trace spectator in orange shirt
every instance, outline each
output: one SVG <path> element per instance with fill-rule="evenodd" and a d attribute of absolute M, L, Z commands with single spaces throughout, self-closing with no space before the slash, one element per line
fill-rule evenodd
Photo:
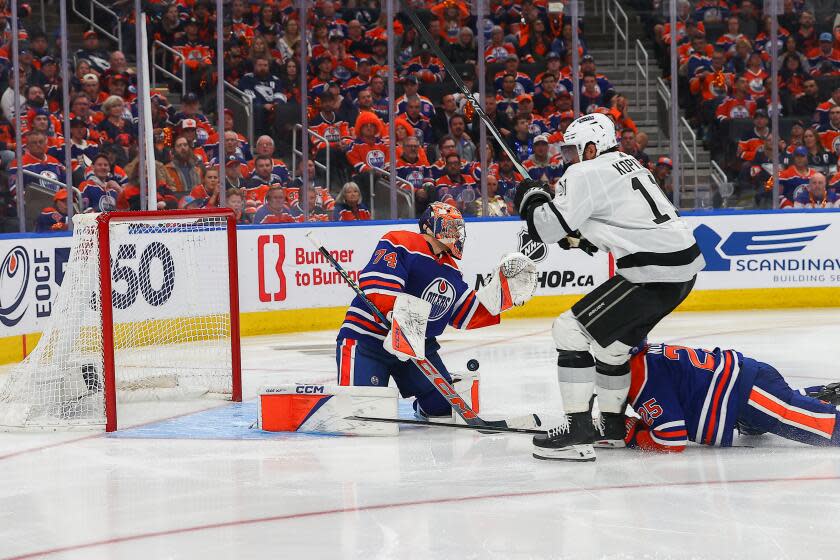
<path fill-rule="evenodd" d="M 257 224 L 274 223 L 290 223 L 296 221 L 292 215 L 290 209 L 286 204 L 286 200 L 285 189 L 278 185 L 270 187 L 265 197 L 266 203 L 260 206 L 257 210 L 253 217 L 253 223 Z"/>
<path fill-rule="evenodd" d="M 173 143 L 173 160 L 165 166 L 169 177 L 168 185 L 177 193 L 182 194 L 191 193 L 195 188 L 201 184 L 203 178 L 202 171 L 198 160 L 194 154 L 188 141 L 184 136 L 178 136 Z M 195 198 L 203 198 L 192 195 Z"/>
<path fill-rule="evenodd" d="M 336 198 L 334 210 L 334 219 L 338 221 L 345 221 L 368 220 L 372 219 L 371 211 L 362 203 L 361 191 L 357 183 L 353 182 L 348 182 L 342 188 L 339 194 Z"/>
<path fill-rule="evenodd" d="M 214 208 L 218 207 L 220 192 L 220 179 L 218 166 L 211 166 L 204 171 L 204 177 L 203 182 L 192 189 L 190 196 L 194 199 L 203 201 L 202 207 Z"/>

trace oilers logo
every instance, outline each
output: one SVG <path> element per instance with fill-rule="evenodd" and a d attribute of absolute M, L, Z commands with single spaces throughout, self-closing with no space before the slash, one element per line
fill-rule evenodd
<path fill-rule="evenodd" d="M 422 171 L 414 169 L 407 174 L 405 178 L 408 182 L 412 184 L 416 188 L 421 188 L 425 179 L 424 173 Z"/>
<path fill-rule="evenodd" d="M 383 151 L 378 149 L 374 149 L 367 152 L 366 158 L 368 166 L 373 167 L 383 168 L 385 163 L 385 155 Z"/>
<path fill-rule="evenodd" d="M 26 294 L 30 271 L 30 263 L 28 254 L 23 246 L 17 246 L 10 250 L 0 265 L 0 323 L 8 327 L 16 325 L 23 317 L 27 307 L 21 305 Z"/>
<path fill-rule="evenodd" d="M 425 288 L 421 296 L 422 299 L 431 303 L 432 307 L 430 312 L 429 321 L 434 321 L 443 317 L 455 301 L 455 290 L 452 284 L 447 280 L 443 278 L 436 278 Z"/>

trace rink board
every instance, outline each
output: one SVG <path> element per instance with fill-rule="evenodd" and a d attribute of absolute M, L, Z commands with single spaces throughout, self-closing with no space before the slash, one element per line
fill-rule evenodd
<path fill-rule="evenodd" d="M 793 211 L 701 212 L 684 215 L 700 245 L 707 263 L 692 293 L 680 310 L 705 310 L 840 306 L 840 210 Z M 417 230 L 415 222 L 358 222 L 350 224 L 303 224 L 240 227 L 238 233 L 241 328 L 242 336 L 338 328 L 353 293 L 303 236 L 312 229 L 354 279 L 367 262 L 378 240 L 385 232 L 395 229 Z M 580 296 L 610 277 L 611 261 L 603 252 L 590 257 L 579 251 L 564 251 L 531 241 L 517 219 L 477 219 L 468 221 L 465 258 L 459 263 L 466 282 L 475 289 L 481 286 L 505 252 L 520 250 L 537 261 L 540 282 L 533 302 L 512 311 L 506 317 L 553 316 L 569 308 Z M 16 362 L 32 349 L 50 316 L 53 301 L 63 279 L 71 241 L 68 234 L 48 235 L 0 235 L 0 363 Z M 174 297 L 167 304 L 153 309 L 140 306 L 125 310 L 133 319 L 178 317 L 182 312 Z"/>

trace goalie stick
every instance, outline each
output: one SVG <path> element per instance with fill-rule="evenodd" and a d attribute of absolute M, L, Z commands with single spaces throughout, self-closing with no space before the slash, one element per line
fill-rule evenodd
<path fill-rule="evenodd" d="M 479 417 L 462 398 L 431 362 L 425 359 L 421 360 L 410 358 L 416 367 L 423 373 L 436 389 L 447 401 L 455 412 L 469 425 L 479 428 L 507 428 L 507 424 L 504 420 L 496 421 L 487 421 Z M 381 323 L 390 329 L 391 325 L 389 320 L 385 316 L 369 299 L 338 262 L 323 245 L 310 231 L 306 235 L 308 240 L 342 277 L 345 281 L 364 302 Z"/>
<path fill-rule="evenodd" d="M 504 139 L 500 132 L 475 98 L 473 94 L 466 86 L 454 66 L 442 51 L 418 17 L 408 6 L 404 6 L 403 10 L 411 20 L 414 26 L 420 34 L 423 40 L 441 61 L 445 69 L 461 92 L 469 101 L 475 112 L 487 127 L 502 149 L 510 159 L 519 174 L 525 179 L 531 179 L 530 174 Z M 480 79 L 484 79 L 483 75 Z"/>
<path fill-rule="evenodd" d="M 499 425 L 495 425 L 491 427 L 478 425 L 468 425 L 446 422 L 436 422 L 411 419 L 391 418 L 387 418 L 360 416 L 349 416 L 344 419 L 362 421 L 416 425 L 432 427 L 450 428 L 472 430 L 477 430 L 484 434 L 497 433 L 508 433 L 539 434 L 544 435 L 547 431 L 527 428 L 515 428 L 507 426 L 507 421 L 496 421 L 506 424 L 503 426 Z M 532 415 L 536 420 L 535 424 L 539 425 L 539 421 L 537 415 Z"/>

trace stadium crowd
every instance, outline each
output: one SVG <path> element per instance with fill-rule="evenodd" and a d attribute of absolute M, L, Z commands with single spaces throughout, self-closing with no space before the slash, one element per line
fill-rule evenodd
<path fill-rule="evenodd" d="M 226 3 L 224 26 L 224 78 L 253 100 L 253 146 L 233 112 L 226 109 L 221 136 L 215 127 L 215 1 L 206 0 L 146 0 L 150 38 L 176 49 L 182 57 L 155 60 L 185 80 L 185 94 L 174 100 L 162 90 L 151 95 L 158 208 L 219 206 L 222 191 L 243 224 L 372 219 L 368 182 L 394 170 L 417 215 L 435 199 L 456 205 L 466 216 L 482 215 L 480 179 L 486 171 L 489 216 L 509 216 L 514 186 L 522 179 L 505 152 L 488 141 L 488 170 L 480 169 L 479 120 L 432 51 L 402 14 L 394 21 L 396 99 L 387 98 L 387 16 L 377 0 L 315 0 L 302 27 L 292 0 L 233 0 Z M 140 208 L 136 74 L 126 54 L 92 30 L 86 31 L 66 73 L 58 67 L 60 36 L 43 33 L 21 3 L 20 50 L 22 162 L 16 162 L 9 0 L 0 0 L 0 163 L 9 180 L 0 183 L 0 213 L 16 228 L 16 167 L 63 182 L 65 150 L 69 140 L 79 212 Z M 672 165 L 668 157 L 650 158 L 646 153 L 647 137 L 632 120 L 627 100 L 599 70 L 587 47 L 585 26 L 580 26 L 580 73 L 572 77 L 572 30 L 567 10 L 551 12 L 546 0 L 492 0 L 484 29 L 478 29 L 469 2 L 414 0 L 410 1 L 466 84 L 477 92 L 476 62 L 481 55 L 487 64 L 485 110 L 532 176 L 554 186 L 564 172 L 558 144 L 573 118 L 573 80 L 579 80 L 581 113 L 602 112 L 614 120 L 622 149 L 650 167 L 662 189 L 670 193 Z M 681 0 L 676 34 L 670 29 L 662 0 L 629 0 L 644 23 L 664 70 L 674 35 L 678 50 L 681 105 L 731 179 L 758 205 L 770 205 L 770 132 L 768 19 L 752 1 Z M 780 134 L 782 206 L 838 206 L 840 131 L 840 24 L 831 17 L 816 18 L 810 3 L 786 0 L 780 20 Z M 301 204 L 302 164 L 290 165 L 292 141 L 303 95 L 308 97 L 310 130 L 308 204 Z M 36 231 L 65 230 L 67 201 L 64 189 L 48 200 L 27 197 L 28 204 L 42 203 L 34 220 Z M 122 13 L 123 36 L 133 36 L 133 2 L 118 0 L 112 6 Z M 70 131 L 64 131 L 61 79 L 71 80 Z M 300 48 L 303 35 L 307 38 L 306 92 L 300 90 Z M 56 190 L 27 175 L 23 189 Z M 475 34 L 485 33 L 486 51 L 479 54 Z M 388 119 L 394 118 L 395 139 L 388 136 Z M 390 162 L 390 144 L 396 144 L 396 162 Z M 173 81 L 169 91 L 181 91 Z M 323 172 L 329 154 L 329 174 Z"/>

